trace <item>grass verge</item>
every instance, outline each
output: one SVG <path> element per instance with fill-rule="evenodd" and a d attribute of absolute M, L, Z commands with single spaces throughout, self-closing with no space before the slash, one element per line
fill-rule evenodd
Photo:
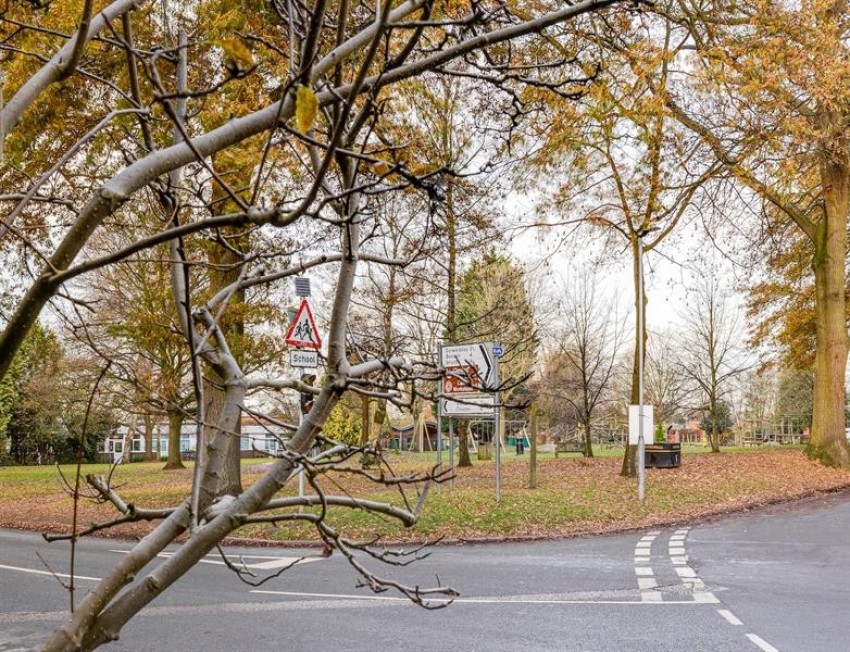
<path fill-rule="evenodd" d="M 414 541 L 426 539 L 474 540 L 560 537 L 600 533 L 679 522 L 691 522 L 701 518 L 850 487 L 850 473 L 820 465 L 807 459 L 799 448 L 764 448 L 710 455 L 687 449 L 679 469 L 649 469 L 647 473 L 647 499 L 638 504 L 635 480 L 619 476 L 620 458 L 615 454 L 591 459 L 541 456 L 538 469 L 539 487 L 528 489 L 528 456 L 504 455 L 502 467 L 501 502 L 494 502 L 494 462 L 476 462 L 472 468 L 458 470 L 452 487 L 445 485 L 431 492 L 417 526 L 406 530 L 394 521 L 357 510 L 332 509 L 328 521 L 352 539 L 370 539 L 377 535 L 396 541 Z M 72 499 L 64 492 L 57 469 L 49 467 L 0 467 L 0 526 L 57 532 L 70 530 Z M 160 464 L 135 464 L 118 467 L 112 479 L 124 499 L 141 507 L 163 507 L 176 504 L 189 493 L 192 469 L 163 472 Z M 307 541 L 317 539 L 309 526 L 288 524 L 283 526 L 249 525 L 235 532 L 234 537 L 279 542 Z M 377 491 L 360 477 L 340 477 L 339 488 L 356 496 L 401 504 L 398 493 L 386 490 Z M 436 460 L 434 453 L 390 455 L 390 461 L 398 473 L 427 470 Z M 80 526 L 114 516 L 111 506 L 82 502 Z M 129 524 L 111 531 L 114 536 L 139 536 L 150 530 L 150 524 Z M 261 469 L 253 459 L 243 466 L 243 480 L 246 487 L 260 477 Z M 87 465 L 83 473 L 106 473 L 107 465 Z M 67 478 L 73 478 L 74 467 L 62 467 Z"/>

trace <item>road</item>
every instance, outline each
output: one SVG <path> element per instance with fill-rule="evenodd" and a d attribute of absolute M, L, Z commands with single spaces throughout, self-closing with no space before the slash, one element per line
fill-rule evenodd
<path fill-rule="evenodd" d="M 850 495 L 842 494 L 722 519 L 715 522 L 602 537 L 562 541 L 437 547 L 429 558 L 403 569 L 379 569 L 383 575 L 429 586 L 439 580 L 460 590 L 463 597 L 446 609 L 426 611 L 388 594 L 377 596 L 356 587 L 355 573 L 338 556 L 301 563 L 257 590 L 235 580 L 218 558 L 210 557 L 127 626 L 121 640 L 102 649 L 129 652 L 214 652 L 331 650 L 413 652 L 845 652 L 850 649 L 847 621 L 850 609 Z M 67 568 L 67 544 L 47 544 L 34 534 L 0 530 L 0 652 L 31 650 L 64 618 L 69 596 L 46 571 L 36 552 L 57 572 Z M 130 544 L 116 540 L 86 540 L 80 547 L 77 570 L 80 588 L 89 587 Z M 228 549 L 259 573 L 272 573 L 305 550 Z"/>

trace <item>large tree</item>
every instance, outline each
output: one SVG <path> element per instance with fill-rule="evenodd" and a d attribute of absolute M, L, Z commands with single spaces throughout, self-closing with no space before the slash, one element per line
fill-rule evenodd
<path fill-rule="evenodd" d="M 712 156 L 706 156 L 706 147 L 673 120 L 663 105 L 664 94 L 672 81 L 671 63 L 686 44 L 675 36 L 672 24 L 659 26 L 651 16 L 640 14 L 626 18 L 627 23 L 613 23 L 603 20 L 588 31 L 594 47 L 597 76 L 578 103 L 556 95 L 554 104 L 543 113 L 548 123 L 542 143 L 527 160 L 536 170 L 544 170 L 554 180 L 555 195 L 546 199 L 556 212 L 536 224 L 548 229 L 559 228 L 573 233 L 576 246 L 586 250 L 588 238 L 600 233 L 608 254 L 620 257 L 625 247 L 631 267 L 634 292 L 634 347 L 630 403 L 639 403 L 639 347 L 647 344 L 646 319 L 640 327 L 639 311 L 647 309 L 646 285 L 640 286 L 641 259 L 662 250 L 668 237 L 690 214 L 699 189 L 718 171 Z M 636 474 L 637 445 L 626 446 L 621 473 L 632 476 Z"/>
<path fill-rule="evenodd" d="M 196 464 L 191 494 L 171 508 L 151 510 L 125 503 L 105 478 L 90 477 L 90 486 L 122 512 L 119 520 L 155 520 L 156 526 L 94 586 L 47 643 L 44 650 L 90 650 L 117 638 L 125 624 L 242 524 L 259 521 L 307 520 L 331 549 L 341 551 L 373 591 L 395 588 L 419 603 L 452 590 L 411 588 L 368 571 L 354 553 L 364 548 L 334 530 L 328 509 L 369 509 L 414 524 L 418 501 L 387 505 L 328 495 L 322 480 L 353 454 L 339 445 L 310 457 L 326 419 L 342 394 L 352 387 L 393 398 L 396 384 L 410 376 L 405 361 L 397 356 L 351 364 L 345 336 L 358 263 L 381 258 L 360 250 L 369 230 L 373 195 L 411 187 L 427 192 L 423 173 L 385 159 L 388 144 L 372 139 L 395 83 L 437 69 L 469 66 L 483 72 L 511 67 L 511 41 L 615 3 L 611 0 L 589 0 L 575 5 L 536 4 L 519 11 L 497 3 L 492 10 L 412 0 L 370 6 L 320 2 L 308 8 L 297 3 L 227 6 L 202 2 L 183 15 L 150 15 L 160 7 L 137 0 L 116 0 L 93 17 L 91 3 L 85 3 L 79 32 L 67 38 L 77 17 L 31 4 L 14 5 L 5 15 L 3 46 L 20 54 L 6 69 L 8 98 L 2 109 L 8 164 L 0 176 L 10 208 L 2 221 L 3 253 L 21 256 L 21 267 L 32 272 L 0 336 L 0 376 L 48 301 L 80 301 L 85 274 L 166 242 L 176 318 L 188 349 L 200 425 L 206 425 L 203 396 L 204 375 L 213 371 L 225 401 L 212 426 L 203 464 Z M 334 277 L 322 386 L 310 388 L 270 365 L 267 375 L 246 370 L 224 312 L 245 292 L 275 291 L 282 280 L 321 265 L 329 265 Z M 232 442 L 249 392 L 259 390 L 315 392 L 314 409 L 292 431 L 284 452 L 255 483 L 235 496 L 226 494 Z M 210 261 L 195 254 L 186 241 L 200 232 L 239 252 L 238 274 L 216 291 L 204 285 L 201 272 Z M 153 203 L 164 218 L 126 247 L 105 251 L 92 247 L 95 232 L 117 230 Z M 247 149 L 252 138 L 259 142 L 250 176 L 251 192 L 243 192 L 244 178 L 214 164 L 218 152 Z M 299 498 L 277 495 L 299 468 L 304 470 L 314 493 Z M 223 227 L 251 229 L 249 251 L 234 247 Z M 153 564 L 165 547 L 189 532 L 190 536 L 164 562 Z M 363 170 L 382 161 L 388 165 L 387 175 Z M 244 91 L 240 101 L 226 101 L 232 89 Z M 225 213 L 218 209 L 222 192 L 229 200 Z"/>
<path fill-rule="evenodd" d="M 815 378 L 812 432 L 808 448 L 809 455 L 831 465 L 850 467 L 850 447 L 844 435 L 845 375 L 848 352 L 846 281 L 847 231 L 850 206 L 850 149 L 848 145 L 848 102 L 850 91 L 844 81 L 850 72 L 846 0 L 797 4 L 750 2 L 720 2 L 705 8 L 679 1 L 665 7 L 690 38 L 695 64 L 682 76 L 680 89 L 665 94 L 665 103 L 672 115 L 710 147 L 732 177 L 773 209 L 765 213 L 778 213 L 803 236 L 814 278 Z"/>
<path fill-rule="evenodd" d="M 499 343 L 503 346 L 504 354 L 499 360 L 502 402 L 510 404 L 514 398 L 526 393 L 526 383 L 535 365 L 539 341 L 533 311 L 526 284 L 524 270 L 505 256 L 491 252 L 476 260 L 470 265 L 461 277 L 458 294 L 456 342 L 481 341 Z M 459 466 L 468 465 L 467 430 L 462 426 L 459 432 L 460 457 Z"/>
<path fill-rule="evenodd" d="M 592 275 L 583 274 L 561 292 L 557 321 L 563 330 L 557 341 L 556 354 L 564 367 L 569 370 L 555 387 L 542 386 L 540 391 L 558 397 L 574 408 L 578 423 L 584 430 L 585 455 L 592 458 L 593 452 L 591 433 L 600 407 L 613 400 L 612 389 L 619 367 L 621 349 L 624 343 L 624 322 L 618 313 L 615 297 L 605 296 Z"/>
<path fill-rule="evenodd" d="M 699 279 L 689 302 L 689 311 L 681 317 L 686 325 L 679 344 L 680 366 L 682 374 L 697 386 L 701 407 L 707 414 L 706 423 L 711 424 L 707 430 L 712 452 L 720 452 L 721 419 L 723 410 L 728 420 L 730 393 L 735 389 L 735 382 L 750 366 L 743 348 L 744 330 L 739 314 L 727 287 L 723 283 L 719 275 L 707 272 Z"/>

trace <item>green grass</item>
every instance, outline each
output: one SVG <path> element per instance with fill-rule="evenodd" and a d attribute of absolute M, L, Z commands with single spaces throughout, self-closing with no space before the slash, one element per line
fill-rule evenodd
<path fill-rule="evenodd" d="M 726 449 L 719 455 L 706 455 L 707 448 L 685 446 L 681 469 L 649 469 L 647 476 L 647 501 L 636 502 L 636 480 L 619 476 L 621 450 L 600 448 L 598 457 L 539 455 L 538 489 L 528 489 L 529 454 L 518 456 L 511 450 L 503 454 L 501 500 L 496 504 L 494 486 L 495 462 L 474 462 L 472 469 L 458 469 L 452 490 L 447 484 L 432 489 L 416 527 L 409 531 L 393 520 L 358 510 L 332 509 L 328 521 L 347 536 L 365 540 L 377 535 L 396 540 L 417 540 L 443 537 L 458 539 L 555 536 L 607 531 L 684 520 L 850 485 L 850 473 L 824 467 L 807 460 L 798 448 L 774 447 Z M 0 525 L 67 531 L 72 502 L 63 492 L 55 467 L 0 467 Z M 179 471 L 162 471 L 162 463 L 139 463 L 117 467 L 112 482 L 124 500 L 142 507 L 163 507 L 180 503 L 191 490 L 192 464 Z M 317 538 L 311 526 L 302 522 L 279 525 L 255 524 L 240 528 L 236 536 L 291 541 Z M 327 492 L 343 491 L 355 496 L 402 505 L 396 492 L 376 487 L 346 473 L 327 485 Z M 437 453 L 388 453 L 388 459 L 398 473 L 425 472 L 436 463 Z M 85 524 L 115 515 L 111 507 L 85 502 L 81 522 Z M 261 475 L 250 467 L 267 460 L 244 460 L 243 483 L 247 487 Z M 124 527 L 121 534 L 137 536 L 148 530 L 146 523 Z M 85 465 L 82 473 L 108 473 L 107 464 Z M 72 483 L 76 468 L 69 464 L 61 469 Z M 290 483 L 283 493 L 291 495 L 297 491 L 297 483 Z M 411 488 L 411 502 L 416 502 L 415 488 Z"/>

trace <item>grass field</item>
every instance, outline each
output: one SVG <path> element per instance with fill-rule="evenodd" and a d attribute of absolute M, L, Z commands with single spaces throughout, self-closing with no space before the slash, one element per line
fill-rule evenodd
<path fill-rule="evenodd" d="M 537 489 L 528 489 L 529 455 L 503 454 L 501 500 L 497 505 L 494 498 L 495 462 L 475 462 L 472 468 L 458 469 L 452 485 L 432 490 L 417 526 L 406 530 L 396 522 L 360 511 L 340 508 L 331 511 L 329 522 L 352 538 L 367 539 L 379 535 L 392 540 L 412 541 L 442 537 L 453 540 L 566 536 L 606 532 L 676 522 L 683 522 L 775 502 L 850 487 L 850 473 L 824 467 L 809 461 L 799 448 L 730 449 L 716 455 L 686 447 L 680 469 L 648 469 L 646 502 L 637 502 L 636 481 L 619 476 L 621 450 L 601 450 L 594 459 L 540 454 Z M 0 467 L 0 526 L 67 532 L 70 526 L 72 501 L 64 490 L 58 471 L 52 467 Z M 159 463 L 123 465 L 114 472 L 113 483 L 124 500 L 140 507 L 164 507 L 177 504 L 189 493 L 192 469 L 163 472 Z M 356 496 L 403 504 L 396 491 L 378 490 L 359 477 L 345 474 L 324 480 L 325 493 L 346 492 Z M 245 526 L 234 534 L 238 537 L 279 541 L 316 540 L 309 525 L 288 523 L 279 527 L 263 524 Z M 428 470 L 436 461 L 436 453 L 387 454 L 396 474 Z M 80 524 L 104 520 L 116 515 L 111 506 L 83 502 Z M 263 460 L 246 460 L 243 464 L 243 482 L 247 487 L 261 475 Z M 149 531 L 149 523 L 124 525 L 114 534 L 135 537 Z M 86 465 L 82 473 L 107 473 L 108 465 Z M 73 482 L 75 466 L 61 467 L 66 478 Z M 297 491 L 295 483 L 284 492 Z"/>

